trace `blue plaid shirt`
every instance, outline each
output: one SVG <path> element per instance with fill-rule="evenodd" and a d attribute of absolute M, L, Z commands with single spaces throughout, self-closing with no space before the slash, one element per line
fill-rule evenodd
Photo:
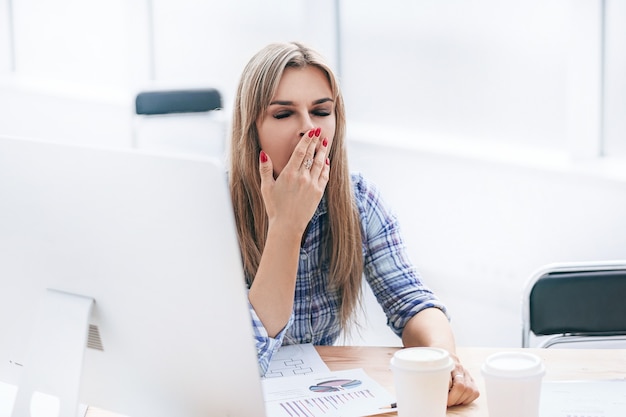
<path fill-rule="evenodd" d="M 424 308 L 436 307 L 446 311 L 444 306 L 437 298 L 421 281 L 420 275 L 408 257 L 396 217 L 383 202 L 376 187 L 359 174 L 352 174 L 352 183 L 360 216 L 363 244 L 364 276 L 387 317 L 387 323 L 394 332 L 400 336 L 407 321 Z M 311 220 L 305 240 L 301 248 L 296 283 L 293 313 L 284 329 L 274 338 L 270 337 L 251 305 L 250 309 L 260 369 L 264 375 L 274 353 L 283 344 L 311 343 L 317 345 L 332 345 L 341 333 L 339 317 L 340 293 L 328 288 L 328 261 L 322 259 L 321 243 L 322 233 L 328 226 L 326 198 L 323 198 Z"/>

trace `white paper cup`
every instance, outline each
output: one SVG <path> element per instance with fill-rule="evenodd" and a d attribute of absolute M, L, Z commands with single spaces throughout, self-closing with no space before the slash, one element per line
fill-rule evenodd
<path fill-rule="evenodd" d="M 454 366 L 453 360 L 445 349 L 423 347 L 416 347 L 402 349 L 395 352 L 390 364 L 393 375 L 397 401 L 398 417 L 445 417 L 447 408 L 447 399 L 451 372 Z"/>
<path fill-rule="evenodd" d="M 537 417 L 539 413 L 539 407 L 542 379 L 545 373 L 545 367 L 541 359 L 533 354 L 522 352 L 501 352 L 489 356 L 484 363 L 481 370 L 485 382 L 487 402 L 489 417 Z"/>

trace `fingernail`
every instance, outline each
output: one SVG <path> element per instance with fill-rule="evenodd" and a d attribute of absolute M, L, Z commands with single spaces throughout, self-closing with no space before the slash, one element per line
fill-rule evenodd
<path fill-rule="evenodd" d="M 316 130 L 315 129 L 311 129 L 308 134 L 309 138 L 312 138 L 315 134 Z"/>
<path fill-rule="evenodd" d="M 330 162 L 329 158 L 326 158 L 326 165 L 329 165 L 330 163 Z"/>
<path fill-rule="evenodd" d="M 322 142 L 322 145 L 325 147 L 327 147 L 328 142 L 327 138 L 324 138 Z"/>
<path fill-rule="evenodd" d="M 315 128 L 315 136 L 319 136 L 321 132 L 321 128 L 319 126 L 316 130 Z"/>
<path fill-rule="evenodd" d="M 260 156 L 260 162 L 263 163 L 267 162 L 268 158 L 266 153 L 262 150 L 261 149 Z"/>

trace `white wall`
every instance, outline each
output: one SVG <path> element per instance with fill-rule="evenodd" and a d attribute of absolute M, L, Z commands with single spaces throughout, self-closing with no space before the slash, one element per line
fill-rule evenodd
<path fill-rule="evenodd" d="M 13 45 L 12 32 L 12 22 L 10 15 L 12 11 L 7 0 L 0 0 L 0 77 L 11 73 L 13 64 L 13 50 L 12 43 Z"/>
<path fill-rule="evenodd" d="M 0 135 L 41 139 L 70 144 L 103 146 L 119 148 L 128 148 L 131 144 L 132 101 L 129 95 L 101 91 L 97 92 L 77 89 L 75 85 L 59 82 L 52 83 L 48 82 L 39 83 L 31 81 L 20 82 L 16 80 L 8 81 L 0 79 Z"/>
<path fill-rule="evenodd" d="M 352 135 L 350 146 L 351 168 L 363 172 L 381 188 L 384 197 L 396 210 L 405 234 L 408 247 L 425 280 L 448 305 L 459 344 L 467 346 L 521 346 L 521 294 L 527 279 L 543 265 L 556 262 L 626 259 L 626 175 L 605 175 L 587 171 L 579 162 L 566 160 L 541 166 L 520 161 L 512 163 L 489 157 L 464 157 L 422 147 L 386 146 L 383 137 L 378 136 L 375 144 L 358 135 Z M 376 314 L 370 318 L 370 328 L 362 337 L 366 343 L 398 344 L 398 340 L 381 325 L 384 319 L 378 309 L 371 308 Z"/>
<path fill-rule="evenodd" d="M 344 32 L 343 39 L 345 87 L 351 117 L 359 121 L 372 121 L 399 126 L 425 134 L 434 133 L 465 137 L 475 141 L 523 143 L 552 148 L 567 148 L 568 104 L 568 57 L 572 32 L 590 35 L 600 22 L 590 19 L 587 27 L 573 29 L 569 0 L 532 0 L 521 2 L 493 0 L 408 1 L 344 0 L 343 5 Z M 587 59 L 586 66 L 597 64 L 598 59 Z M 579 7 L 585 13 L 591 6 Z"/>
<path fill-rule="evenodd" d="M 604 146 L 606 155 L 626 155 L 626 107 L 626 17 L 626 2 L 619 0 L 606 0 L 607 7 L 605 14 L 607 34 L 606 32 L 605 64 L 604 69 L 606 90 L 604 96 L 604 117 L 603 121 L 604 131 Z"/>

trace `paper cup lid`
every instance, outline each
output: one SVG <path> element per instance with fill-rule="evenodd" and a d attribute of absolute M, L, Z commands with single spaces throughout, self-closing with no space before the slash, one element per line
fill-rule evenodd
<path fill-rule="evenodd" d="M 444 349 L 428 347 L 413 347 L 401 349 L 395 352 L 391 360 L 391 366 L 398 368 L 419 370 L 424 371 L 438 371 L 444 369 L 451 370 L 454 366 L 453 361 L 448 352 Z"/>
<path fill-rule="evenodd" d="M 521 352 L 501 352 L 489 356 L 485 361 L 481 370 L 484 375 L 489 375 L 503 377 L 519 378 L 543 375 L 545 371 L 545 367 L 540 357 L 531 353 Z"/>

